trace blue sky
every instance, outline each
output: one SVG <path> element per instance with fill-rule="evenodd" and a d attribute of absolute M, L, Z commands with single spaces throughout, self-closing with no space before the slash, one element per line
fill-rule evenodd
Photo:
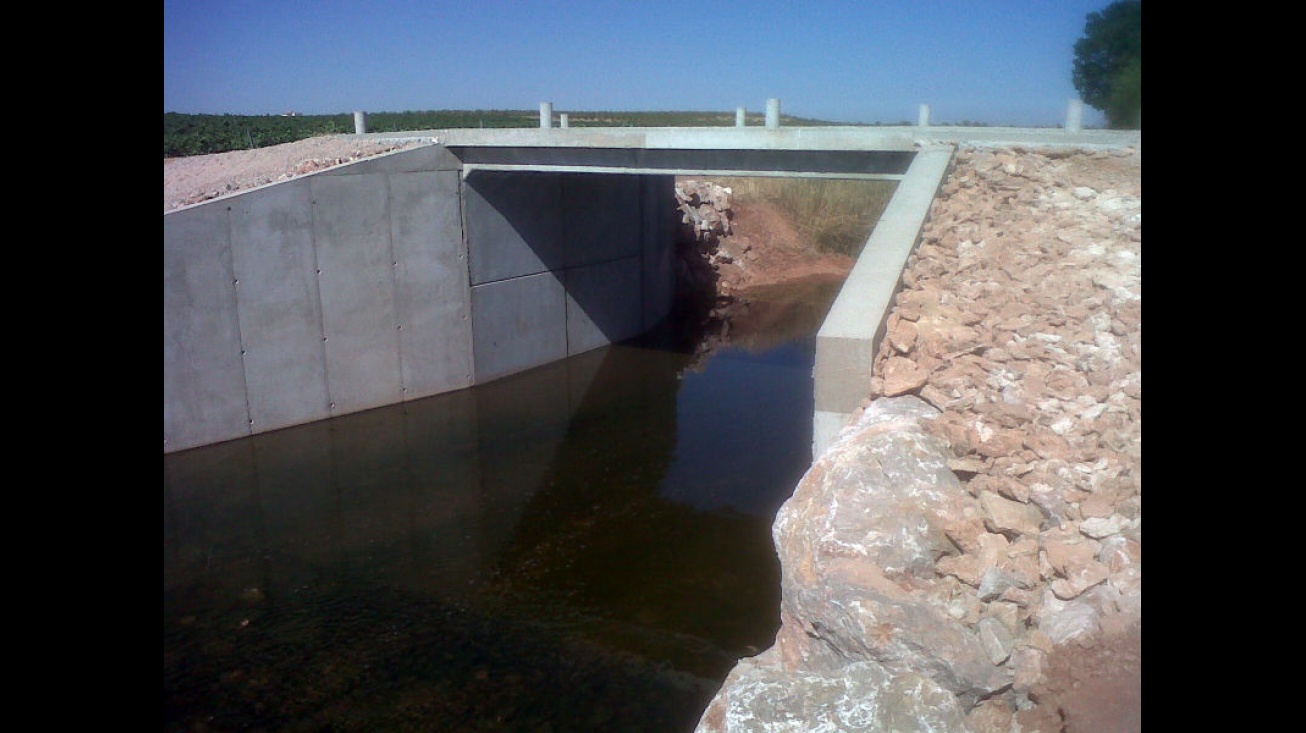
<path fill-rule="evenodd" d="M 1109 5 L 1111 0 L 813 0 L 786 2 L 657 2 L 609 0 L 164 0 L 164 112 L 226 114 L 389 112 L 448 109 L 537 109 L 541 101 L 553 102 L 555 112 L 611 111 L 764 111 L 767 98 L 779 98 L 785 114 L 853 124 L 916 122 L 920 105 L 929 104 L 933 123 L 972 121 L 998 125 L 1055 125 L 1064 121 L 1067 102 L 1078 96 L 1072 84 L 1073 46 L 1083 33 L 1086 16 Z M 1085 126 L 1104 125 L 1099 112 L 1084 108 Z"/>

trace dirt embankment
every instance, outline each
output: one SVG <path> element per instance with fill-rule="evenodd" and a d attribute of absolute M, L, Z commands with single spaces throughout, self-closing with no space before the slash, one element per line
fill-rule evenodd
<path fill-rule="evenodd" d="M 795 299 L 828 301 L 856 261 L 849 255 L 821 252 L 811 238 L 803 235 L 790 217 L 775 203 L 763 200 L 738 200 L 729 186 L 710 180 L 679 178 L 676 183 L 677 204 L 682 220 L 676 244 L 677 264 L 677 316 L 688 321 L 699 354 L 706 357 L 720 347 L 750 336 L 776 330 L 778 337 L 791 330 L 771 322 L 810 310 L 811 306 L 795 308 L 789 307 Z"/>

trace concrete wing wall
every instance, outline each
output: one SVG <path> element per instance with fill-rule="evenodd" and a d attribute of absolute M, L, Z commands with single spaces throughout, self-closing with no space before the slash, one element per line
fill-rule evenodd
<path fill-rule="evenodd" d="M 909 257 L 918 243 L 932 203 L 949 169 L 954 149 L 949 147 L 918 152 L 864 246 L 818 333 L 814 369 L 814 418 L 813 457 L 818 457 L 830 446 L 870 391 L 869 385 L 877 347 L 881 340 L 893 298 L 899 289 L 902 272 Z"/>
<path fill-rule="evenodd" d="M 470 308 L 460 202 L 460 163 L 438 145 L 398 152 L 166 213 L 164 223 L 165 453 L 241 437 L 470 386 L 472 382 Z"/>

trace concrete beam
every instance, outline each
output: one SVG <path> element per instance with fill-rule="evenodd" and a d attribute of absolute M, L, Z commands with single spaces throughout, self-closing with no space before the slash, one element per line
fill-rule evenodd
<path fill-rule="evenodd" d="M 591 148 L 487 147 L 454 146 L 448 149 L 461 161 L 467 171 L 496 170 L 570 170 L 590 172 L 679 174 L 683 171 L 733 171 L 742 175 L 763 174 L 830 174 L 837 177 L 896 177 L 904 174 L 915 153 L 907 150 L 875 151 L 786 150 L 733 150 Z"/>
<path fill-rule="evenodd" d="M 966 144 L 983 145 L 1019 144 L 1034 147 L 1121 147 L 1141 143 L 1141 130 L 1094 130 L 1071 132 L 1061 128 L 973 127 L 943 126 L 842 126 L 761 128 L 731 126 L 719 127 L 631 128 L 586 127 L 548 130 L 529 128 L 494 129 L 466 128 L 369 134 L 361 137 L 371 140 L 434 140 L 451 147 L 631 148 L 644 149 L 747 150 L 915 150 L 923 146 Z"/>
<path fill-rule="evenodd" d="M 772 177 L 813 179 L 898 181 L 902 179 L 902 174 L 858 173 L 799 172 L 746 169 L 705 168 L 651 168 L 623 166 L 541 165 L 527 164 L 471 164 L 465 167 L 468 173 L 479 171 L 604 174 L 635 176 L 657 176 L 666 175 L 675 176 L 758 177 L 765 178 Z"/>

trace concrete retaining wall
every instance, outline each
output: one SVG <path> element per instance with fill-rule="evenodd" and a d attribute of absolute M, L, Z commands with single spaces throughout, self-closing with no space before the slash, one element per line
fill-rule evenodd
<path fill-rule="evenodd" d="M 939 128 L 889 132 L 865 129 L 671 130 L 440 130 L 438 141 L 166 213 L 165 219 L 165 454 L 472 386 L 636 335 L 666 317 L 674 290 L 674 174 L 706 166 L 901 180 L 818 335 L 815 380 L 814 455 L 820 456 L 867 393 L 873 356 L 900 276 L 962 131 Z M 1137 143 L 1138 134 L 1010 131 L 1037 145 L 1116 145 Z M 1002 138 L 1004 130 L 982 130 L 983 140 Z M 404 132 L 405 139 L 437 140 Z"/>
<path fill-rule="evenodd" d="M 907 259 L 918 243 L 931 205 L 948 171 L 955 148 L 943 147 L 917 153 L 850 272 L 818 333 L 814 370 L 813 460 L 817 459 L 833 441 L 870 393 L 870 380 L 875 357 Z"/>
<path fill-rule="evenodd" d="M 164 214 L 165 454 L 460 389 L 639 334 L 667 314 L 673 290 L 672 245 L 674 206 L 673 177 L 477 171 L 464 182 L 461 162 L 439 144 L 395 152 Z"/>
<path fill-rule="evenodd" d="M 479 383 L 636 336 L 668 314 L 674 287 L 671 243 L 674 232 L 674 180 L 673 176 L 476 171 L 467 174 L 465 198 L 475 352 L 475 381 Z"/>

